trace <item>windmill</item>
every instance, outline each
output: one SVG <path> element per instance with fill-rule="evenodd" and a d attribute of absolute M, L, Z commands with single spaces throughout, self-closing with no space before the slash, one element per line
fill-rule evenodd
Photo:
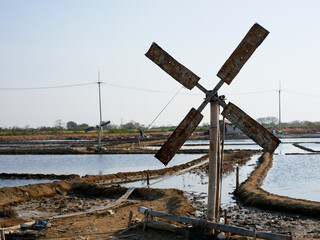
<path fill-rule="evenodd" d="M 199 77 L 177 61 L 159 46 L 154 42 L 148 51 L 145 55 L 177 81 L 190 90 L 197 86 L 205 95 L 205 99 L 198 109 L 192 108 L 155 156 L 158 159 L 166 166 L 200 123 L 203 117 L 201 111 L 210 103 L 211 120 L 210 121 L 210 140 L 209 163 L 208 205 L 208 211 L 207 218 L 211 221 L 216 220 L 218 216 L 219 200 L 218 202 L 220 180 L 218 177 L 218 159 L 221 155 L 219 145 L 219 105 L 224 109 L 222 115 L 244 132 L 248 136 L 266 151 L 273 153 L 281 141 L 272 134 L 238 107 L 230 102 L 227 105 L 222 98 L 218 96 L 218 91 L 224 83 L 230 84 L 253 53 L 263 41 L 269 33 L 268 31 L 256 23 L 251 28 L 247 34 L 221 68 L 217 74 L 220 80 L 213 90 L 208 90 L 199 84 L 200 77 Z"/>

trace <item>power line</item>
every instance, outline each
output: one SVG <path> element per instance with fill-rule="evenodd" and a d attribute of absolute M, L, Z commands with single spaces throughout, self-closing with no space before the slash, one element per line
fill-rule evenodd
<path fill-rule="evenodd" d="M 118 84 L 108 83 L 104 82 L 104 84 L 114 87 L 116 87 L 126 89 L 138 91 L 149 92 L 157 93 L 174 94 L 175 92 L 166 91 L 162 91 L 149 89 L 139 88 L 127 86 L 120 85 Z M 189 94 L 181 93 L 181 95 L 191 95 Z"/>
<path fill-rule="evenodd" d="M 147 128 L 148 130 L 156 120 L 166 108 L 178 94 L 181 90 L 182 89 L 185 87 L 183 85 L 175 94 L 170 100 L 164 107 L 160 112 L 151 123 Z"/>
<path fill-rule="evenodd" d="M 23 90 L 39 90 L 50 89 L 67 88 L 76 87 L 85 86 L 93 84 L 96 84 L 94 83 L 85 83 L 83 84 L 66 85 L 54 86 L 38 87 L 22 88 L 0 88 L 0 90 L 8 91 Z"/>
<path fill-rule="evenodd" d="M 278 90 L 268 90 L 264 91 L 256 91 L 254 92 L 240 93 L 227 94 L 230 95 L 250 95 L 255 94 L 266 93 L 271 92 L 275 92 Z"/>
<path fill-rule="evenodd" d="M 0 91 L 10 91 L 31 90 L 40 90 L 51 89 L 68 88 L 86 86 L 94 84 L 96 84 L 96 82 L 93 82 L 89 83 L 78 84 L 68 85 L 49 86 L 41 87 L 34 87 L 12 88 L 0 88 Z M 137 91 L 165 94 L 175 94 L 175 92 L 167 91 L 162 91 L 150 89 L 140 88 L 111 83 L 105 82 L 100 82 L 103 84 L 113 87 L 132 90 Z M 273 92 L 278 92 L 278 90 L 267 90 L 265 91 L 259 91 L 240 93 L 230 93 L 227 95 L 234 95 L 232 96 L 243 95 L 251 95 L 264 93 Z M 293 91 L 281 90 L 282 92 L 286 92 L 291 94 L 308 96 L 311 97 L 320 97 L 320 95 L 311 94 L 295 92 Z M 194 96 L 203 95 L 201 94 L 193 93 L 189 92 L 191 93 L 179 93 L 179 95 L 186 95 L 190 96 L 190 95 Z"/>
<path fill-rule="evenodd" d="M 291 91 L 283 90 L 281 91 L 296 95 L 300 95 L 312 97 L 320 97 L 320 95 L 310 94 L 306 93 L 302 93 Z"/>

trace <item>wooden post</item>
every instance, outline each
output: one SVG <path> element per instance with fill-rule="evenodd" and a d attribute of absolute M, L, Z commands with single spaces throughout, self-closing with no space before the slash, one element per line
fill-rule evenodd
<path fill-rule="evenodd" d="M 131 225 L 131 224 L 133 213 L 131 210 L 129 214 L 128 227 L 127 225 L 128 229 Z"/>
<path fill-rule="evenodd" d="M 220 216 L 221 195 L 222 189 L 222 182 L 223 164 L 223 152 L 221 148 L 221 144 L 220 125 L 219 119 L 220 113 L 220 108 L 218 104 L 218 120 L 217 118 L 218 124 L 218 140 L 217 155 L 218 155 L 217 162 L 217 182 L 216 201 L 216 205 L 215 218 L 218 222 L 218 220 Z M 224 134 L 222 134 L 222 141 L 224 141 Z"/>
<path fill-rule="evenodd" d="M 240 188 L 239 187 L 239 166 L 237 166 L 236 169 L 236 189 Z"/>
<path fill-rule="evenodd" d="M 147 226 L 149 211 L 148 213 L 148 208 L 144 213 L 145 217 L 143 227 L 143 232 L 145 232 Z"/>
<path fill-rule="evenodd" d="M 147 171 L 147 185 L 149 186 L 150 185 L 149 178 L 150 178 L 149 175 L 149 171 Z"/>
<path fill-rule="evenodd" d="M 227 214 L 227 210 L 225 209 L 224 211 L 225 225 L 229 225 L 228 215 Z M 230 237 L 230 232 L 226 232 L 226 236 L 228 240 Z"/>
<path fill-rule="evenodd" d="M 209 163 L 209 173 L 208 196 L 208 209 L 207 218 L 209 221 L 213 221 L 217 219 L 215 219 L 216 213 L 216 207 L 217 185 L 217 171 L 218 149 L 218 140 L 219 128 L 218 103 L 214 101 L 210 101 L 210 113 L 211 118 L 210 123 L 210 140 Z"/>
<path fill-rule="evenodd" d="M 3 229 L 1 229 L 0 232 L 0 238 L 1 240 L 5 240 L 5 234 Z"/>
<path fill-rule="evenodd" d="M 220 173 L 221 165 L 221 157 L 220 146 L 221 148 L 220 141 L 220 131 L 218 134 L 218 144 L 217 149 L 218 147 L 217 156 L 217 175 L 216 180 L 217 178 L 216 187 L 216 194 L 215 211 L 215 217 L 216 221 L 218 221 L 220 216 L 220 198 L 221 186 L 220 182 L 221 172 Z M 218 121 L 219 123 L 219 118 Z"/>

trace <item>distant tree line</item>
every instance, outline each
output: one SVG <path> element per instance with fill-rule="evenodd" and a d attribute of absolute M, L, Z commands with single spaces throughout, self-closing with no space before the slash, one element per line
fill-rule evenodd
<path fill-rule="evenodd" d="M 302 121 L 301 121 L 295 120 L 297 121 L 287 122 L 281 122 L 281 125 L 284 126 L 290 127 L 297 126 L 303 127 L 304 126 L 316 126 L 320 125 L 320 122 Z M 258 118 L 256 121 L 262 125 L 268 127 L 274 126 L 279 124 L 279 121 L 277 117 L 264 117 L 262 118 Z"/>
<path fill-rule="evenodd" d="M 0 133 L 10 135 L 19 135 L 36 133 L 43 132 L 47 132 L 56 133 L 64 131 L 81 132 L 90 127 L 97 127 L 95 126 L 91 126 L 86 123 L 79 124 L 74 121 L 70 121 L 65 124 L 59 119 L 55 123 L 53 127 L 49 127 L 43 126 L 36 128 L 32 128 L 28 126 L 22 128 L 17 126 L 6 128 L 0 127 Z M 104 130 L 110 133 L 123 133 L 138 132 L 138 130 L 146 130 L 146 126 L 135 121 L 130 121 L 130 122 L 118 125 L 112 123 L 105 126 Z M 320 126 L 320 122 L 300 121 L 293 121 L 286 123 L 281 123 L 283 127 L 294 127 L 298 126 L 303 127 Z M 264 117 L 262 118 L 258 118 L 257 122 L 266 127 L 271 127 L 276 126 L 279 122 L 278 118 L 274 117 Z M 161 131 L 173 131 L 177 126 L 155 126 L 151 129 L 157 129 Z M 206 129 L 210 127 L 208 123 L 203 123 L 197 130 Z"/>

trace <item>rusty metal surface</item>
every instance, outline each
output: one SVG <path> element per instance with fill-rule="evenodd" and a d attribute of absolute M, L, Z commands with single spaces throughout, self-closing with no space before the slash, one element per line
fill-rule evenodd
<path fill-rule="evenodd" d="M 240 129 L 248 136 L 265 150 L 270 153 L 273 153 L 280 143 L 280 140 L 272 134 L 266 129 L 235 105 L 229 102 L 227 106 L 222 113 L 226 118 Z"/>
<path fill-rule="evenodd" d="M 164 165 L 167 165 L 172 158 L 173 158 L 176 153 L 189 137 L 199 124 L 202 120 L 203 116 L 200 112 L 193 108 L 192 108 L 187 115 L 179 125 L 157 153 L 156 153 L 155 157 L 161 161 Z"/>
<path fill-rule="evenodd" d="M 230 84 L 235 77 L 239 72 L 243 66 L 254 52 L 267 36 L 269 32 L 258 24 L 256 23 L 251 28 L 244 38 L 225 63 L 219 71 L 217 75 L 219 78 L 228 84 Z"/>
<path fill-rule="evenodd" d="M 182 84 L 182 85 L 191 90 L 198 82 L 201 79 L 197 75 L 192 72 L 177 61 L 165 51 L 155 43 L 153 43 L 148 51 L 145 55 L 176 80 Z"/>

